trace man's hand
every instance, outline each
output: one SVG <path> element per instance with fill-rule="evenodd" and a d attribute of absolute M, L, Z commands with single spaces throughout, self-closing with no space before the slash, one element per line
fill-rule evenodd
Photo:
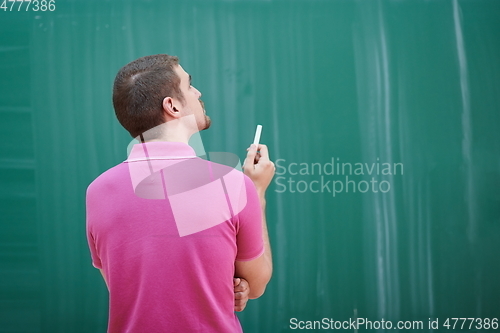
<path fill-rule="evenodd" d="M 256 188 L 259 195 L 263 196 L 273 177 L 275 173 L 275 167 L 273 162 L 269 159 L 269 155 L 268 150 L 266 145 L 260 144 L 257 146 L 253 144 L 248 148 L 247 156 L 244 163 L 244 172 L 254 183 Z"/>
<path fill-rule="evenodd" d="M 245 279 L 241 278 L 235 278 L 233 279 L 234 287 L 235 303 L 234 310 L 240 312 L 244 310 L 248 301 L 248 297 L 250 289 L 248 283 Z"/>

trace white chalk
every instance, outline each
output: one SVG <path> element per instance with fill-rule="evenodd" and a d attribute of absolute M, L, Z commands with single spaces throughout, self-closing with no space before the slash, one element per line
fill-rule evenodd
<path fill-rule="evenodd" d="M 259 145 L 262 129 L 262 125 L 257 125 L 256 131 L 253 144 L 258 145 Z"/>

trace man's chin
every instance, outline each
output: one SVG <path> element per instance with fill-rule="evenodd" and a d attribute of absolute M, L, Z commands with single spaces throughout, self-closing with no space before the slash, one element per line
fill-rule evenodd
<path fill-rule="evenodd" d="M 208 129 L 211 125 L 211 121 L 210 117 L 205 115 L 204 124 L 205 125 L 199 126 L 200 129 L 201 130 L 199 131 Z"/>
<path fill-rule="evenodd" d="M 202 129 L 204 130 L 208 129 L 211 125 L 211 121 L 210 117 L 205 115 L 205 127 Z"/>

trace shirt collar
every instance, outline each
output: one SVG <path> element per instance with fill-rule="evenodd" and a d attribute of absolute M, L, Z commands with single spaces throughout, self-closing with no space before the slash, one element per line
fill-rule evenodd
<path fill-rule="evenodd" d="M 140 143 L 133 146 L 127 159 L 127 161 L 132 161 L 143 160 L 152 158 L 169 159 L 196 158 L 196 153 L 192 147 L 185 143 L 179 142 L 157 141 L 151 141 L 153 142 Z"/>

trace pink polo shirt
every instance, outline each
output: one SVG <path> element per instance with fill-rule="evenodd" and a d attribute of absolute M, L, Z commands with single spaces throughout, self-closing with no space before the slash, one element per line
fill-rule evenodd
<path fill-rule="evenodd" d="M 109 318 L 108 333 L 123 332 L 241 332 L 241 326 L 234 312 L 234 296 L 233 281 L 235 260 L 247 261 L 257 258 L 264 252 L 261 223 L 261 208 L 255 188 L 251 180 L 242 173 L 229 167 L 197 158 L 192 148 L 186 144 L 171 142 L 150 142 L 135 145 L 126 161 L 106 171 L 90 184 L 87 191 L 87 237 L 94 266 L 103 270 L 109 286 Z"/>

